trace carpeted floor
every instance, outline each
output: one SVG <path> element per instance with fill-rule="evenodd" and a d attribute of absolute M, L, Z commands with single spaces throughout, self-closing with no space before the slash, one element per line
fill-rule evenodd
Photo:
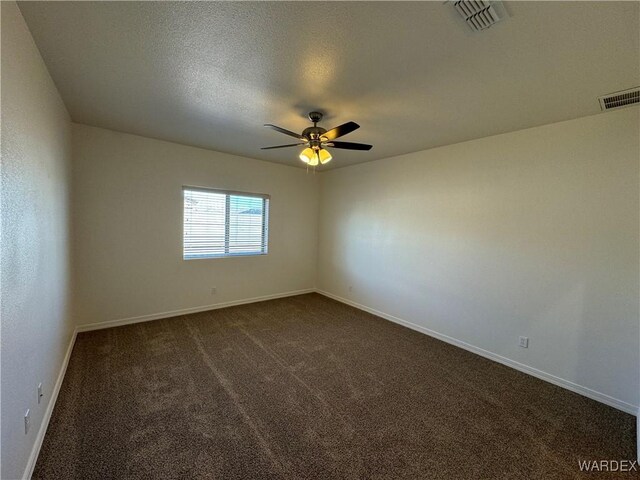
<path fill-rule="evenodd" d="M 635 458 L 635 418 L 619 411 L 416 332 L 318 295 L 317 293 L 79 334 L 33 477 L 55 479 L 382 479 L 580 479 L 578 460 Z"/>

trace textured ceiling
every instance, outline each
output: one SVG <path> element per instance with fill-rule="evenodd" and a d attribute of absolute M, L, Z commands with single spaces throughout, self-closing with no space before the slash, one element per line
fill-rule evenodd
<path fill-rule="evenodd" d="M 295 148 L 264 152 L 259 147 L 290 143 L 290 138 L 261 126 L 269 122 L 297 132 L 310 125 L 304 115 L 313 108 L 325 112 L 325 129 L 352 119 L 362 127 L 341 140 L 374 144 L 370 152 L 333 150 L 334 161 L 322 168 L 337 167 L 592 114 L 600 112 L 596 96 L 640 85 L 639 2 L 504 2 L 511 18 L 482 33 L 472 33 L 447 4 L 435 2 L 21 2 L 21 10 L 74 121 L 260 159 L 302 166 Z"/>

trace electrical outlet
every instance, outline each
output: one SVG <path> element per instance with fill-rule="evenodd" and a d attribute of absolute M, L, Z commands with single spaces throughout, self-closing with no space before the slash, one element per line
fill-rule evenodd
<path fill-rule="evenodd" d="M 211 295 L 216 295 L 217 293 L 217 287 L 212 287 L 211 290 Z"/>
<path fill-rule="evenodd" d="M 24 416 L 24 426 L 25 434 L 27 434 L 29 430 L 30 426 L 30 411 L 31 410 L 27 409 Z"/>
<path fill-rule="evenodd" d="M 529 339 L 528 337 L 520 336 L 519 339 L 519 346 L 523 348 L 528 348 Z"/>
<path fill-rule="evenodd" d="M 42 383 L 39 383 L 37 388 L 38 400 L 38 404 L 40 404 L 42 399 L 43 395 Z"/>

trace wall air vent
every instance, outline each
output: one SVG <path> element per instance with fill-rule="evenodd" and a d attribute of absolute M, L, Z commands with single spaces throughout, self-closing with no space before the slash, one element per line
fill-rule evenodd
<path fill-rule="evenodd" d="M 506 17 L 506 12 L 501 1 L 475 0 L 455 0 L 451 2 L 460 16 L 461 16 L 469 27 L 474 31 L 480 31 L 489 28 Z"/>
<path fill-rule="evenodd" d="M 630 89 L 621 91 L 598 97 L 601 109 L 603 111 L 624 107 L 640 103 L 640 86 Z"/>

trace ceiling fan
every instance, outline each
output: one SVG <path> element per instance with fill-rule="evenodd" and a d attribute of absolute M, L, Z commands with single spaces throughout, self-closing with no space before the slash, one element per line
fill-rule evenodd
<path fill-rule="evenodd" d="M 351 121 L 343 124 L 328 131 L 316 124 L 322 120 L 323 114 L 315 111 L 308 114 L 308 118 L 313 123 L 313 127 L 308 127 L 300 134 L 285 129 L 271 124 L 265 124 L 264 126 L 298 139 L 297 143 L 267 147 L 263 147 L 262 150 L 301 146 L 307 146 L 298 156 L 301 160 L 311 166 L 315 166 L 329 162 L 333 157 L 326 148 L 327 147 L 367 151 L 371 149 L 373 145 L 349 142 L 335 141 L 335 139 L 352 132 L 360 127 L 357 123 Z"/>

